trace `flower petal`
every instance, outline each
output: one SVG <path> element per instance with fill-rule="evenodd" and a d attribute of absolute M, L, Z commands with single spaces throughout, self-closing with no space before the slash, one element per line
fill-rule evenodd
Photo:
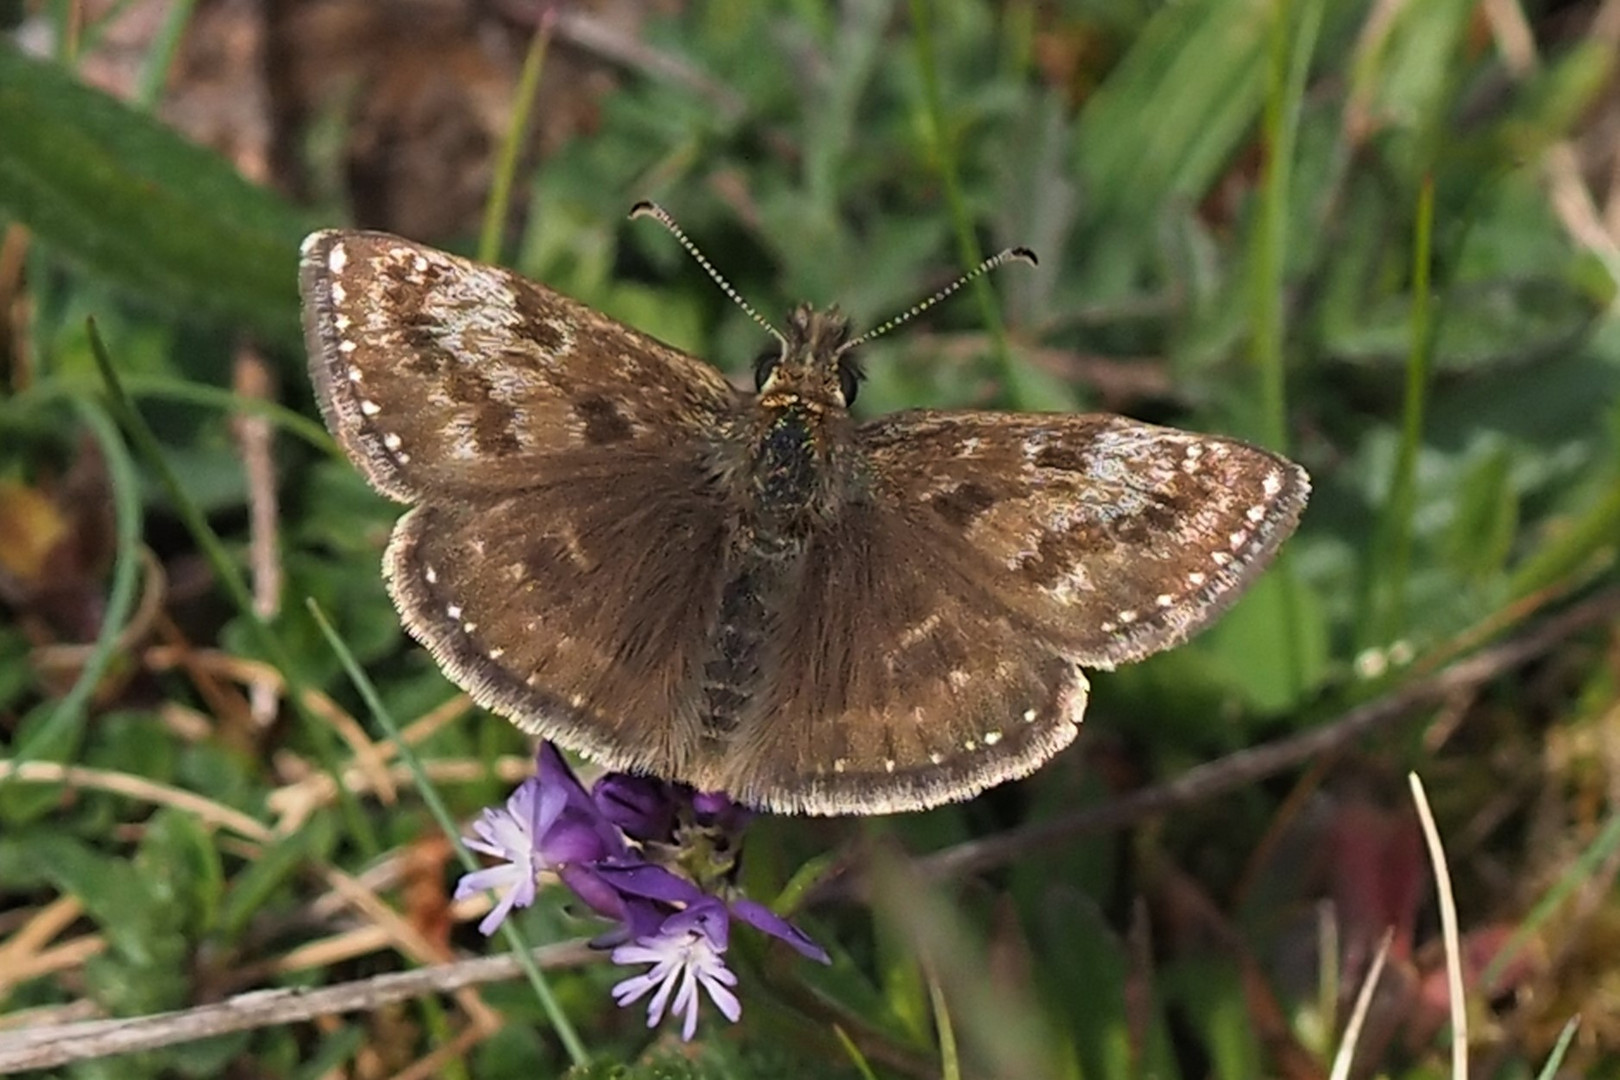
<path fill-rule="evenodd" d="M 631 865 L 603 865 L 596 868 L 598 874 L 622 894 L 673 903 L 693 903 L 705 899 L 706 895 L 694 884 L 662 867 L 642 863 Z"/>
<path fill-rule="evenodd" d="M 452 896 L 452 900 L 460 900 L 484 890 L 502 890 L 513 887 L 523 876 L 523 868 L 507 862 L 501 866 L 488 867 L 466 873 L 458 881 Z"/>
<path fill-rule="evenodd" d="M 666 782 L 643 776 L 613 773 L 599 779 L 591 791 L 593 800 L 605 818 L 635 840 L 667 843 L 673 841 L 678 803 L 674 789 Z"/>
<path fill-rule="evenodd" d="M 735 977 L 729 968 L 721 968 L 716 972 L 706 972 L 699 976 L 711 1000 L 728 1021 L 735 1023 L 739 1020 L 741 1013 L 741 1005 L 739 1000 L 720 977 L 721 973 L 732 976 L 730 983 L 735 985 Z"/>
<path fill-rule="evenodd" d="M 561 881 L 598 915 L 614 920 L 629 921 L 629 902 L 591 866 L 580 864 L 566 864 L 557 868 L 557 873 Z M 645 930 L 655 929 L 656 923 L 651 926 L 645 926 Z"/>
<path fill-rule="evenodd" d="M 830 956 L 798 928 L 774 913 L 766 906 L 748 898 L 738 898 L 729 903 L 731 914 L 754 928 L 785 942 L 806 957 L 825 964 L 830 962 Z"/>
<path fill-rule="evenodd" d="M 677 1015 L 684 1014 L 682 1029 L 682 1037 L 684 1041 L 690 1042 L 695 1033 L 698 1017 L 699 997 L 697 987 L 696 973 L 693 966 L 689 963 L 680 970 L 679 990 L 675 997 L 672 1010 Z"/>

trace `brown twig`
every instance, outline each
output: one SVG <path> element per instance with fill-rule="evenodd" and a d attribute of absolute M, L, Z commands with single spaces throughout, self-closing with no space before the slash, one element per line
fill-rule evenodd
<path fill-rule="evenodd" d="M 1356 706 L 1331 723 L 1275 742 L 1244 750 L 1193 768 L 1174 779 L 1101 806 L 1091 807 L 966 843 L 918 859 L 918 871 L 928 880 L 942 880 L 978 873 L 1036 853 L 1074 837 L 1124 828 L 1144 819 L 1234 791 L 1325 754 L 1336 752 L 1369 732 L 1460 691 L 1473 688 L 1546 653 L 1577 632 L 1620 615 L 1620 588 L 1610 588 L 1576 605 L 1518 637 L 1484 649 L 1427 678 L 1402 687 L 1391 695 Z M 867 873 L 858 867 L 849 877 L 831 881 L 810 898 L 810 903 L 865 896 Z"/>
<path fill-rule="evenodd" d="M 655 81 L 677 86 L 708 101 L 731 123 L 746 113 L 747 102 L 736 91 L 687 61 L 666 51 L 662 51 L 620 30 L 604 19 L 574 7 L 557 7 L 556 12 L 556 34 L 559 39 L 583 51 Z M 534 18 L 531 4 L 525 12 L 527 18 Z"/>
<path fill-rule="evenodd" d="M 453 962 L 314 989 L 297 988 L 248 992 L 216 1004 L 141 1017 L 56 1024 L 0 1034 L 0 1074 L 59 1066 L 71 1062 L 158 1048 L 227 1033 L 305 1021 L 334 1014 L 369 1011 L 391 1003 L 519 977 L 522 971 L 512 954 Z M 578 966 L 599 955 L 579 941 L 539 947 L 532 953 L 543 970 Z"/>
<path fill-rule="evenodd" d="M 234 418 L 233 426 L 248 480 L 249 516 L 249 561 L 252 581 L 254 614 L 269 621 L 279 613 L 284 579 L 279 540 L 280 508 L 274 459 L 274 432 L 266 417 L 245 412 Z M 252 346 L 239 346 L 233 370 L 234 391 L 249 400 L 270 400 L 273 396 L 272 377 L 261 355 Z M 279 709 L 279 687 L 267 680 L 254 680 L 249 687 L 252 721 L 261 729 L 269 726 Z"/>

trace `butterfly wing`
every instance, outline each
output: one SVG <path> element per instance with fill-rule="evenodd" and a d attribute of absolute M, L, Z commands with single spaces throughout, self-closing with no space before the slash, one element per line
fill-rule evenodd
<path fill-rule="evenodd" d="M 787 606 L 767 688 L 741 728 L 724 780 L 743 797 L 774 808 L 819 813 L 871 813 L 918 809 L 961 798 L 1032 771 L 1074 738 L 1087 698 L 1082 666 L 1108 667 L 1174 645 L 1211 621 L 1261 569 L 1296 523 L 1309 489 L 1304 472 L 1280 457 L 1239 442 L 1175 431 L 1110 416 L 910 412 L 885 417 L 859 428 L 857 439 L 867 465 L 867 493 L 811 543 L 797 602 Z"/>
<path fill-rule="evenodd" d="M 871 466 L 875 497 L 978 565 L 1005 605 L 1066 655 L 1087 666 L 1107 668 L 1178 644 L 1215 619 L 1261 571 L 1296 525 L 1310 491 L 1306 472 L 1278 455 L 1241 442 L 1150 425 L 1113 415 L 1015 414 L 916 411 L 884 417 L 860 428 L 859 439 Z"/>
<path fill-rule="evenodd" d="M 329 428 L 375 487 L 396 499 L 419 504 L 397 524 L 384 564 L 388 585 L 408 629 L 472 697 L 523 727 L 614 766 L 678 775 L 687 767 L 696 720 L 692 650 L 707 644 L 730 521 L 714 478 L 701 464 L 714 428 L 737 406 L 738 394 L 715 369 L 550 290 L 512 274 L 381 233 L 327 230 L 307 238 L 300 278 L 312 377 Z"/>
<path fill-rule="evenodd" d="M 960 553 L 919 532 L 888 507 L 858 503 L 809 543 L 795 601 L 783 606 L 765 681 L 736 732 L 715 784 L 745 802 L 779 811 L 824 814 L 883 813 L 920 809 L 969 796 L 1003 781 L 1026 775 L 1074 739 L 1089 689 L 1080 668 L 1027 630 Z"/>
<path fill-rule="evenodd" d="M 738 394 L 717 370 L 551 290 L 510 273 L 379 232 L 333 230 L 313 233 L 302 247 L 301 288 L 312 379 L 328 426 L 379 491 L 409 503 L 430 492 L 443 500 L 520 487 L 557 452 L 675 446 L 690 438 L 736 404 Z"/>
<path fill-rule="evenodd" d="M 719 602 L 722 554 L 729 547 L 728 518 L 720 494 L 698 466 L 647 452 L 623 451 L 547 471 L 527 488 L 481 503 L 425 503 L 410 511 L 399 523 L 384 560 L 385 579 L 408 628 L 433 654 L 447 674 L 481 703 L 531 733 L 542 735 L 613 768 L 673 777 L 689 776 L 700 735 L 699 680 Z"/>

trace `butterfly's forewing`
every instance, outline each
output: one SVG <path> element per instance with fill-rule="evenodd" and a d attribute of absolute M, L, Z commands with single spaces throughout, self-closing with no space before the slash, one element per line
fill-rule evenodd
<path fill-rule="evenodd" d="M 677 446 L 735 404 L 738 394 L 717 371 L 586 306 L 500 268 L 480 264 L 382 233 L 333 230 L 314 233 L 304 243 L 301 272 L 306 337 L 313 383 L 328 426 L 379 491 L 401 500 L 473 498 L 519 488 L 550 466 L 559 451 Z"/>
<path fill-rule="evenodd" d="M 982 579 L 1034 634 L 1087 667 L 1107 667 L 1174 646 L 1212 621 L 1268 563 L 1282 540 L 1292 533 L 1310 490 L 1305 472 L 1284 458 L 1241 442 L 1155 426 L 1112 415 L 1015 414 L 919 411 L 889 415 L 862 427 L 857 438 L 870 462 L 876 495 L 928 538 L 917 543 L 971 551 Z"/>

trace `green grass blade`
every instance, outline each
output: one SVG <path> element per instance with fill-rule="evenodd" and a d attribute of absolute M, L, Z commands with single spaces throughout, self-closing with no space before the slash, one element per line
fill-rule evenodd
<path fill-rule="evenodd" d="M 135 103 L 149 112 L 159 101 L 167 82 L 177 50 L 194 11 L 196 0 L 178 0 L 170 8 L 152 44 L 143 60 L 134 97 Z"/>
<path fill-rule="evenodd" d="M 343 783 L 335 734 L 306 705 L 306 687 L 282 642 L 255 609 L 252 595 L 217 535 L 165 461 L 159 442 L 124 390 L 105 345 L 92 319 L 88 330 L 93 355 L 104 380 L 112 410 L 136 449 L 156 475 L 181 520 L 197 544 L 234 608 L 242 615 L 262 653 L 282 675 L 288 699 L 308 732 L 312 745 L 325 773 L 331 778 L 351 836 L 364 852 L 373 856 L 381 849 L 374 830 L 361 810 L 357 798 Z"/>
<path fill-rule="evenodd" d="M 515 89 L 512 114 L 496 161 L 490 194 L 485 210 L 477 256 L 480 261 L 493 264 L 501 259 L 501 241 L 508 218 L 513 181 L 543 69 L 555 19 L 552 9 L 546 8 L 541 15 Z"/>
<path fill-rule="evenodd" d="M 77 81 L 70 72 L 0 43 L 0 210 L 28 227 L 44 242 L 130 292 L 188 314 L 201 312 L 246 325 L 290 345 L 298 340 L 296 280 L 298 242 L 308 230 L 303 216 L 271 192 L 246 182 L 222 157 L 189 142 L 153 118 Z"/>
<path fill-rule="evenodd" d="M 427 807 L 447 837 L 451 838 L 458 860 L 467 871 L 477 870 L 479 864 L 459 841 L 459 826 L 440 797 L 414 750 L 404 738 L 397 722 L 382 702 L 373 685 L 319 606 L 311 600 L 306 603 L 318 626 L 374 718 L 393 741 L 397 752 L 412 775 Z M 567 1052 L 576 1065 L 588 1064 L 589 1056 L 532 956 L 532 949 L 511 919 L 502 922 L 503 935 L 525 973 Z"/>
<path fill-rule="evenodd" d="M 1553 1049 L 1543 1067 L 1537 1076 L 1537 1080 L 1553 1080 L 1558 1074 L 1569 1047 L 1579 1026 L 1580 1017 L 1578 1015 L 1570 1018 L 1563 1027 Z"/>
<path fill-rule="evenodd" d="M 162 375 L 127 375 L 122 378 L 123 389 L 133 399 L 149 398 L 212 408 L 222 413 L 263 418 L 274 427 L 291 435 L 329 456 L 342 456 L 338 446 L 322 424 L 272 400 L 241 395 L 225 388 Z M 0 418 L 58 399 L 74 400 L 85 390 L 76 377 L 50 377 L 35 383 L 20 394 L 0 402 Z"/>
<path fill-rule="evenodd" d="M 923 115 L 958 245 L 958 256 L 965 271 L 980 265 L 984 257 L 976 237 L 973 223 L 961 185 L 958 160 L 944 108 L 932 29 L 932 11 L 929 0 L 911 0 L 910 8 L 916 52 L 924 91 Z M 971 282 L 1009 405 L 1014 408 L 1033 408 L 1033 393 L 1025 387 L 1021 370 L 1012 360 L 998 303 L 988 282 L 982 274 Z"/>
<path fill-rule="evenodd" d="M 16 749 L 8 776 L 15 776 L 23 764 L 32 759 L 38 747 L 55 745 L 67 730 L 83 722 L 91 696 L 114 657 L 117 642 L 134 609 L 138 593 L 142 518 L 138 498 L 139 487 L 132 461 L 114 423 L 103 410 L 87 400 L 74 400 L 80 419 L 96 441 L 110 474 L 115 524 L 115 553 L 107 604 L 95 642 L 78 677 L 42 727 Z"/>

